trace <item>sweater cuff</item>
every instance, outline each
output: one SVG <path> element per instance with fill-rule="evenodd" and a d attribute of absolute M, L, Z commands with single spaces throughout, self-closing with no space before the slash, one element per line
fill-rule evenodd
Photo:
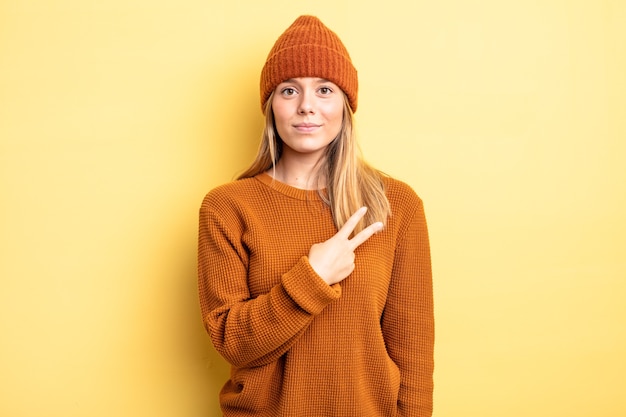
<path fill-rule="evenodd" d="M 330 286 L 323 281 L 317 274 L 310 265 L 306 256 L 303 256 L 291 270 L 282 276 L 282 285 L 291 298 L 304 310 L 313 315 L 318 315 L 328 304 L 341 297 L 341 287 L 338 283 Z"/>

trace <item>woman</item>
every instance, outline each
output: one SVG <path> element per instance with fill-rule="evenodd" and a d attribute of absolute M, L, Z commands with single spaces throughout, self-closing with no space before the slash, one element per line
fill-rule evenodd
<path fill-rule="evenodd" d="M 352 130 L 353 114 L 357 107 L 357 73 L 341 40 L 314 16 L 301 16 L 281 35 L 270 52 L 261 75 L 261 103 L 267 121 L 256 161 L 237 181 L 217 187 L 206 195 L 200 211 L 199 248 L 199 291 L 203 321 L 217 351 L 231 364 L 231 376 L 219 395 L 224 416 L 368 416 L 430 416 L 432 412 L 434 320 L 429 242 L 422 202 L 409 186 L 379 173 L 360 159 Z"/>

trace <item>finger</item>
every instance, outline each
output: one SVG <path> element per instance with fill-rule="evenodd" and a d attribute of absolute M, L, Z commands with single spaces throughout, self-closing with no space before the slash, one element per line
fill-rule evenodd
<path fill-rule="evenodd" d="M 383 222 L 375 222 L 360 232 L 353 238 L 349 241 L 352 245 L 353 250 L 355 249 L 367 240 L 373 235 L 378 232 L 382 230 L 383 226 Z"/>
<path fill-rule="evenodd" d="M 348 239 L 351 234 L 367 211 L 367 207 L 361 207 L 351 216 L 337 233 L 336 235 L 343 238 Z"/>

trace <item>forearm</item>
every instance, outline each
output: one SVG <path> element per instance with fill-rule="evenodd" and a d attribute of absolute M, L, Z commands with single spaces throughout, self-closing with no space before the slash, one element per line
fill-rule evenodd
<path fill-rule="evenodd" d="M 289 272 L 283 275 L 279 284 L 273 287 L 269 293 L 261 295 L 253 299 L 246 299 L 233 293 L 223 294 L 213 299 L 222 298 L 224 301 L 208 311 L 204 318 L 207 329 L 217 350 L 232 364 L 239 367 L 248 366 L 259 366 L 276 360 L 286 352 L 311 323 L 315 316 L 321 312 L 325 306 L 340 297 L 340 286 L 329 287 L 314 274 L 304 256 Z"/>

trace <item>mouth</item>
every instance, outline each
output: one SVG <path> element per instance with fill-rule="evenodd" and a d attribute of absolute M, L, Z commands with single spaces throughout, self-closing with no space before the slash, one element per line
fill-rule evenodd
<path fill-rule="evenodd" d="M 311 132 L 319 128 L 321 125 L 310 123 L 298 123 L 300 124 L 295 124 L 294 127 L 295 129 L 301 132 Z"/>

